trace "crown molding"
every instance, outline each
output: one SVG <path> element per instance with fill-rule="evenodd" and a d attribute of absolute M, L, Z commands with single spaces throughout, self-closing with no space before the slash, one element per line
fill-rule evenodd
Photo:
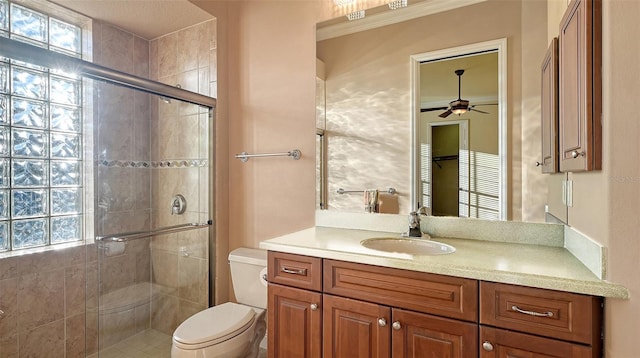
<path fill-rule="evenodd" d="M 417 18 L 483 2 L 488 0 L 459 0 L 455 1 L 447 0 L 429 0 L 417 3 L 404 8 L 376 13 L 359 20 L 350 21 L 346 20 L 346 15 L 344 22 L 325 26 L 321 23 L 317 25 L 316 38 L 317 41 L 325 40 L 370 29 L 393 24 Z"/>

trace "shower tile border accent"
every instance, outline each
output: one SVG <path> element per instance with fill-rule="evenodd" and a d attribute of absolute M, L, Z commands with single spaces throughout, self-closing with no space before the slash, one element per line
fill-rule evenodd
<path fill-rule="evenodd" d="M 139 161 L 117 160 L 102 160 L 98 161 L 98 166 L 105 167 L 135 168 L 188 168 L 209 167 L 208 159 L 188 159 L 186 160 L 173 160 L 151 161 Z"/>

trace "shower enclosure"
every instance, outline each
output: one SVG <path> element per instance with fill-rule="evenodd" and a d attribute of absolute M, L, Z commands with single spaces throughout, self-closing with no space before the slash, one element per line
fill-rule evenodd
<path fill-rule="evenodd" d="M 33 68 L 44 73 L 53 73 L 76 80 L 71 87 L 82 99 L 81 110 L 73 114 L 67 113 L 82 129 L 77 136 L 78 161 L 65 163 L 65 176 L 77 178 L 81 192 L 68 197 L 68 203 L 77 209 L 74 221 L 60 223 L 79 232 L 85 243 L 84 298 L 84 355 L 98 356 L 133 336 L 142 334 L 169 339 L 158 346 L 162 353 L 149 351 L 149 356 L 168 356 L 171 332 L 187 317 L 209 306 L 213 289 L 210 284 L 213 232 L 213 130 L 215 99 L 182 89 L 114 70 L 6 38 L 0 38 L 1 55 L 27 69 Z M 51 166 L 60 164 L 51 160 Z"/>

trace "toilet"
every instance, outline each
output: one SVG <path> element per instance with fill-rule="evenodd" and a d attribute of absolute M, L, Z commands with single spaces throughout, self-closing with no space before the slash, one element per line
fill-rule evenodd
<path fill-rule="evenodd" d="M 177 327 L 173 335 L 171 354 L 171 358 L 213 358 L 217 357 L 234 358 L 257 357 L 259 353 L 259 345 L 266 333 L 266 324 L 265 320 L 267 301 L 267 290 L 265 277 L 267 254 L 264 250 L 245 248 L 239 248 L 232 251 L 229 255 L 229 261 L 235 295 L 238 303 L 229 302 L 206 309 L 190 317 Z"/>

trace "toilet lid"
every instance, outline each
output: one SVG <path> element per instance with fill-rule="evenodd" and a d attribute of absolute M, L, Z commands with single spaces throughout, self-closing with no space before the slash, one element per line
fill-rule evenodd
<path fill-rule="evenodd" d="M 209 308 L 190 317 L 179 326 L 174 333 L 173 338 L 177 342 L 188 345 L 195 345 L 207 342 L 216 341 L 224 341 L 226 337 L 235 335 L 240 332 L 244 331 L 252 322 L 255 315 L 255 311 L 251 307 L 229 302 Z"/>

